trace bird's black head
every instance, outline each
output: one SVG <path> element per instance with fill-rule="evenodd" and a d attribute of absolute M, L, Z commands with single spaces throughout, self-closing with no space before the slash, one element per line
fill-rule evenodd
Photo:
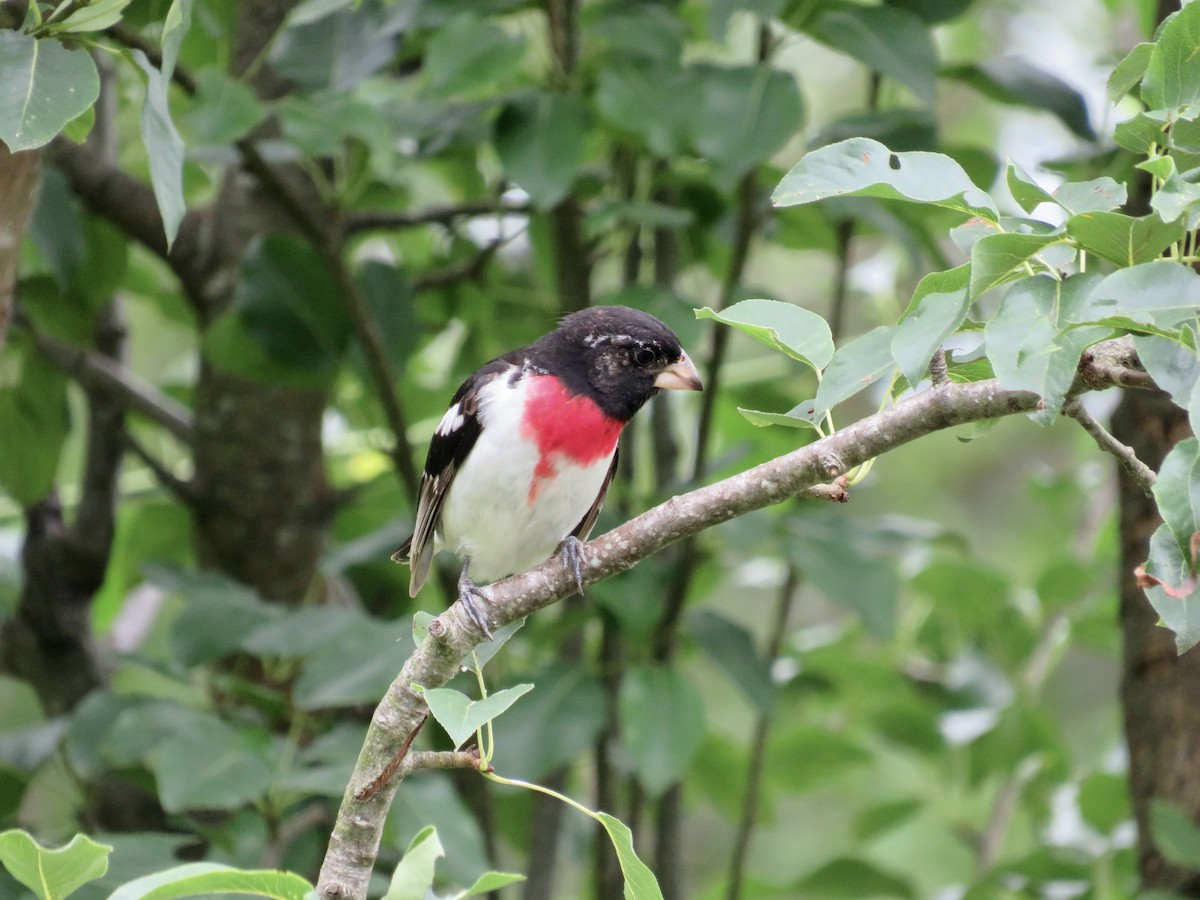
<path fill-rule="evenodd" d="M 565 317 L 557 330 L 539 340 L 531 347 L 547 357 L 547 367 L 559 374 L 569 389 L 589 396 L 610 416 L 627 422 L 659 389 L 701 390 L 701 383 L 695 368 L 672 330 L 654 316 L 627 307 L 607 306 L 588 308 Z"/>

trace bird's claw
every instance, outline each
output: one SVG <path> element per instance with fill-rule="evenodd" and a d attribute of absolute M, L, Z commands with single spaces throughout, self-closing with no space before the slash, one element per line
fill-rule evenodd
<path fill-rule="evenodd" d="M 583 596 L 582 564 L 584 553 L 584 542 L 575 536 L 571 535 L 564 539 L 560 547 L 560 556 L 564 567 L 574 578 L 579 594 Z"/>
<path fill-rule="evenodd" d="M 481 603 L 492 604 L 491 598 L 478 586 L 468 578 L 465 573 L 458 580 L 459 600 L 468 616 L 488 641 L 494 640 L 494 636 L 488 624 L 485 608 Z"/>

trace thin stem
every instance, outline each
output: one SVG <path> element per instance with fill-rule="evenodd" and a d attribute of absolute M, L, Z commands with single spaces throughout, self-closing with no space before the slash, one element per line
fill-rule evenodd
<path fill-rule="evenodd" d="M 1130 477 L 1143 491 L 1147 496 L 1153 498 L 1153 488 L 1157 479 L 1156 473 L 1138 458 L 1133 449 L 1119 441 L 1102 426 L 1085 408 L 1078 397 L 1067 400 L 1063 407 L 1063 413 L 1078 422 L 1083 429 L 1092 437 L 1100 449 L 1115 456 Z"/>
<path fill-rule="evenodd" d="M 745 864 L 759 810 L 766 744 L 771 722 L 769 714 L 761 713 L 757 718 L 751 745 L 741 814 L 735 836 L 729 870 L 729 881 L 726 900 L 739 900 L 742 894 Z M 780 653 L 798 582 L 796 569 L 789 566 L 784 585 L 777 600 L 766 655 L 768 662 L 775 660 Z"/>

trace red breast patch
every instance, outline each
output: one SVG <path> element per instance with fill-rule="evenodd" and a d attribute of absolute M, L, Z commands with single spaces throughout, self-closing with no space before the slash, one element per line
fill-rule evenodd
<path fill-rule="evenodd" d="M 588 466 L 612 454 L 624 423 L 608 416 L 588 397 L 572 394 L 554 376 L 534 376 L 529 379 L 521 426 L 523 435 L 536 444 L 539 454 L 527 502 L 533 502 L 542 480 L 555 476 L 559 457 L 576 466 Z"/>

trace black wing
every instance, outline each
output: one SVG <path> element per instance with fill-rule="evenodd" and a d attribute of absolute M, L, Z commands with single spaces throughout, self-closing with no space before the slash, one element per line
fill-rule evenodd
<path fill-rule="evenodd" d="M 590 533 L 594 527 L 601 511 L 607 493 L 617 469 L 620 448 L 616 448 L 610 466 L 596 498 L 592 505 L 581 521 L 570 534 L 575 537 L 586 542 Z"/>
<path fill-rule="evenodd" d="M 410 595 L 415 597 L 427 577 L 434 553 L 434 538 L 440 527 L 441 507 L 455 476 L 477 441 L 483 429 L 478 413 L 479 390 L 487 383 L 509 369 L 512 364 L 504 359 L 497 359 L 486 365 L 465 381 L 455 394 L 430 443 L 419 494 L 413 535 L 390 557 L 397 563 L 409 562 L 411 568 Z"/>

